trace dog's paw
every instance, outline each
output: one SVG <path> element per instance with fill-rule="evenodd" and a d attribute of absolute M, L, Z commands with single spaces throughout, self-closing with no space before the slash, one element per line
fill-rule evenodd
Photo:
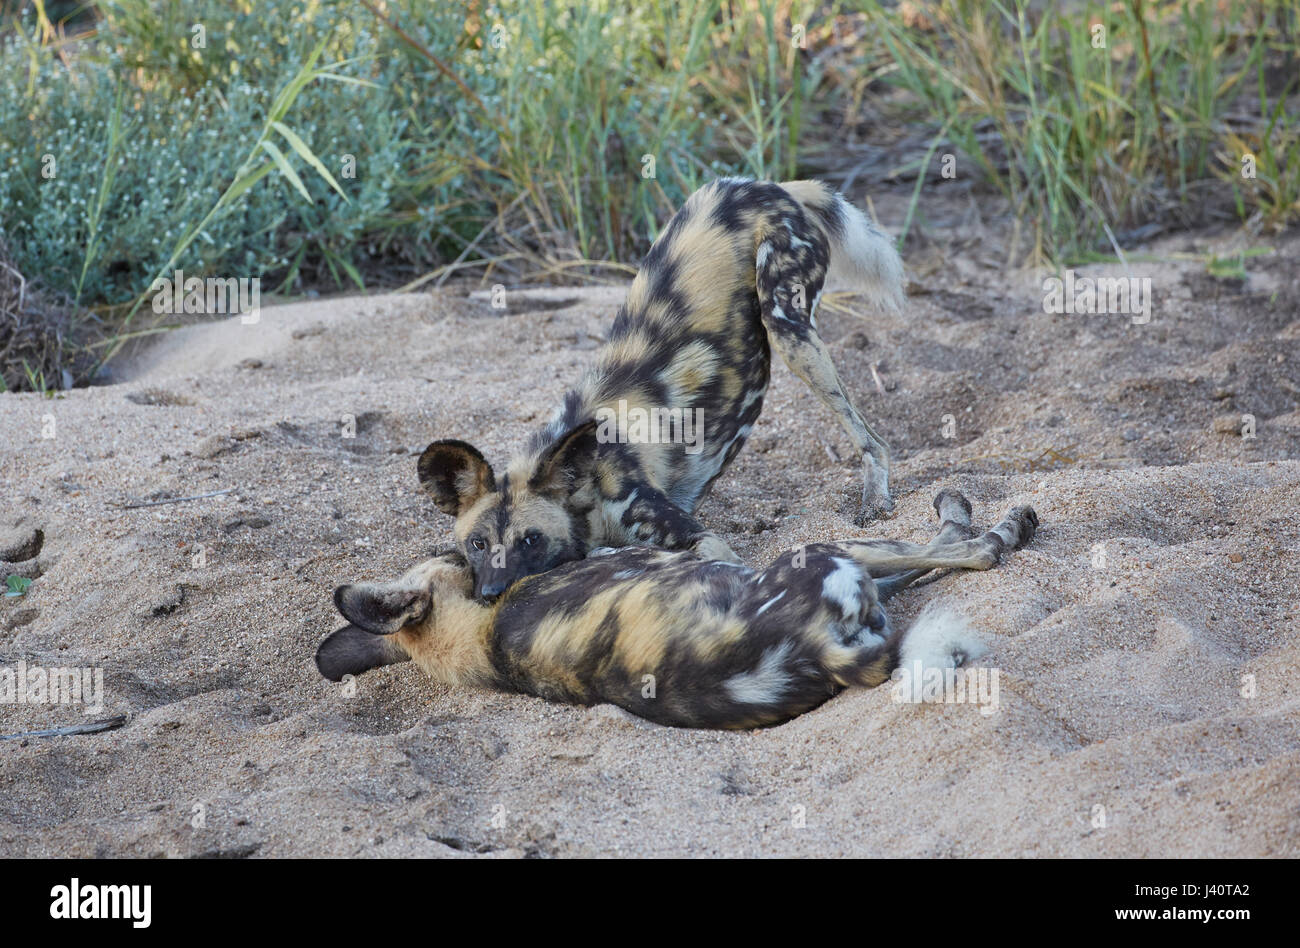
<path fill-rule="evenodd" d="M 695 540 L 691 547 L 693 553 L 703 559 L 708 560 L 716 560 L 738 564 L 742 562 L 739 556 L 730 548 L 728 544 L 715 534 L 709 533 L 703 533 Z"/>
<path fill-rule="evenodd" d="M 933 505 L 940 520 L 958 520 L 969 526 L 972 515 L 972 508 L 968 499 L 960 492 L 951 488 L 944 488 L 934 498 Z M 945 517 L 945 508 L 954 507 L 964 516 L 954 517 L 955 511 L 949 509 Z"/>
<path fill-rule="evenodd" d="M 853 522 L 858 526 L 863 526 L 875 520 L 882 519 L 893 510 L 895 505 L 889 491 L 887 470 L 877 464 L 869 456 L 864 458 L 863 477 L 863 490 L 861 504 Z"/>
<path fill-rule="evenodd" d="M 1039 524 L 1039 519 L 1034 509 L 1030 506 L 1019 506 L 1008 512 L 1006 519 L 1017 526 L 1017 537 L 1013 545 L 1013 549 L 1020 549 L 1029 543 L 1035 535 Z"/>
<path fill-rule="evenodd" d="M 863 527 L 880 520 L 886 519 L 894 509 L 893 501 L 887 498 L 882 502 L 865 502 L 858 512 L 852 519 L 855 526 Z"/>
<path fill-rule="evenodd" d="M 853 521 L 856 526 L 865 526 L 876 520 L 883 519 L 894 510 L 895 505 L 893 500 L 887 493 L 880 495 L 868 489 L 864 491 L 862 502 L 858 513 L 854 516 Z"/>

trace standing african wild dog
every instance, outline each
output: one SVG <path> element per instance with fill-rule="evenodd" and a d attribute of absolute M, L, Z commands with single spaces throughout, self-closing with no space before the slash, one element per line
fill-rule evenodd
<path fill-rule="evenodd" d="M 734 558 L 721 540 L 705 532 L 692 515 L 710 486 L 743 445 L 758 416 L 769 380 L 771 346 L 836 414 L 864 459 L 864 492 L 858 523 L 890 509 L 887 448 L 852 405 L 815 326 L 816 307 L 827 279 L 871 292 L 888 306 L 900 305 L 903 267 L 891 241 L 839 195 L 817 181 L 774 183 L 721 178 L 695 192 L 668 224 L 646 256 L 593 367 L 565 397 L 561 408 L 500 477 L 473 446 L 457 440 L 434 441 L 419 458 L 418 477 L 441 510 L 456 517 L 455 536 L 474 573 L 476 596 L 490 602 L 516 580 L 584 556 L 593 547 L 644 544 L 674 549 L 705 547 L 708 555 Z M 613 437 L 601 417 L 639 412 L 657 419 L 642 436 Z M 682 423 L 702 418 L 704 431 L 694 450 L 682 443 Z"/>
<path fill-rule="evenodd" d="M 1007 549 L 1023 547 L 1035 533 L 1038 519 L 1031 507 L 1014 508 L 994 529 L 972 540 L 970 504 L 956 491 L 942 491 L 934 501 L 942 526 L 929 546 L 879 539 L 810 544 L 783 555 L 764 571 L 684 553 L 634 547 L 610 551 L 519 581 L 491 606 L 475 601 L 467 561 L 456 552 L 422 562 L 394 583 L 339 586 L 333 600 L 350 624 L 324 639 L 315 656 L 320 673 L 331 680 L 413 658 L 428 676 L 448 684 L 481 686 L 585 705 L 607 702 L 661 724 L 690 727 L 747 728 L 779 723 L 820 705 L 844 686 L 877 686 L 898 666 L 956 667 L 976 648 L 950 621 L 920 619 L 905 635 L 892 630 L 879 603 L 934 568 L 989 569 Z"/>

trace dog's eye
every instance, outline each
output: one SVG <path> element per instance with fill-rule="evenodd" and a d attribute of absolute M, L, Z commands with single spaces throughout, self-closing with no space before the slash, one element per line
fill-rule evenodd
<path fill-rule="evenodd" d="M 486 550 L 487 544 L 483 537 L 479 536 L 475 536 L 470 539 L 470 544 L 472 548 L 478 551 Z"/>
<path fill-rule="evenodd" d="M 525 545 L 532 547 L 538 544 L 542 538 L 540 531 L 534 530 L 530 530 L 525 535 L 523 539 Z"/>

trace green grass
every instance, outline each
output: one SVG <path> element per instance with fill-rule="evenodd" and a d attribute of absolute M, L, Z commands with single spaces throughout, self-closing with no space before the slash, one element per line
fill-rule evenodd
<path fill-rule="evenodd" d="M 1300 129 L 1295 106 L 1300 6 L 1293 0 L 1128 0 L 1107 4 L 1031 5 L 1025 0 L 913 0 L 931 26 L 904 23 L 902 10 L 870 0 L 648 0 L 644 3 L 450 0 L 109 0 L 85 4 L 47 0 L 0 25 L 0 140 L 16 145 L 0 153 L 0 239 L 10 263 L 50 300 L 62 300 L 73 322 L 40 336 L 28 319 L 20 347 L 0 336 L 0 378 L 9 390 L 83 383 L 129 339 L 167 327 L 142 305 L 154 277 L 178 268 L 193 276 L 260 277 L 266 292 L 292 295 L 306 288 L 425 286 L 468 274 L 491 281 L 598 280 L 631 269 L 663 222 L 700 183 L 724 172 L 778 179 L 802 174 L 810 157 L 840 151 L 847 132 L 877 134 L 867 120 L 928 129 L 930 149 L 903 159 L 923 172 L 940 148 L 964 152 L 984 183 L 1002 193 L 1019 222 L 1010 255 L 1061 264 L 1120 254 L 1146 227 L 1235 218 L 1255 233 L 1288 225 L 1300 212 Z M 925 200 L 923 175 L 916 180 L 905 232 Z M 1240 174 L 1248 154 L 1256 175 Z"/>
<path fill-rule="evenodd" d="M 0 53 L 0 138 L 26 144 L 0 156 L 0 236 L 20 273 L 39 274 L 42 287 L 103 318 L 109 328 L 93 366 L 117 352 L 125 338 L 156 329 L 142 305 L 154 277 L 178 267 L 193 276 L 260 277 L 267 289 L 291 294 L 307 286 L 417 285 L 467 271 L 509 280 L 598 277 L 609 266 L 632 262 L 647 248 L 660 224 L 698 184 L 721 173 L 794 174 L 803 115 L 817 83 L 789 42 L 790 16 L 813 18 L 814 6 L 763 0 L 655 0 L 631 10 L 610 2 L 562 5 L 535 0 L 389 3 L 383 6 L 326 0 L 111 0 L 81 11 L 71 31 L 44 5 L 5 26 Z M 5 371 L 9 387 L 25 387 L 22 373 Z M 293 88 L 291 113 L 276 95 Z"/>
<path fill-rule="evenodd" d="M 1297 25 L 1300 9 L 1292 0 L 1194 0 L 1176 3 L 1147 0 L 1043 8 L 1021 0 L 956 0 L 925 5 L 933 30 L 905 27 L 897 11 L 869 2 L 864 8 L 878 29 L 894 67 L 889 80 L 912 94 L 923 112 L 1004 193 L 1024 227 L 1026 256 L 1066 264 L 1121 251 L 1124 233 L 1155 221 L 1193 224 L 1234 213 L 1255 227 L 1284 225 L 1300 214 L 1295 82 L 1281 77 L 1289 65 L 1291 79 L 1300 74 Z M 1258 177 L 1242 178 L 1240 160 L 1247 152 L 1257 157 Z"/>

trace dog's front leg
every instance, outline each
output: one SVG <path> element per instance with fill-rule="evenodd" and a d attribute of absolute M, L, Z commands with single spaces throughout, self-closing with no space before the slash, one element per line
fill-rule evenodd
<path fill-rule="evenodd" d="M 740 559 L 720 537 L 704 528 L 697 520 L 657 489 L 643 485 L 634 489 L 625 500 L 612 506 L 622 508 L 616 524 L 610 524 L 612 545 L 639 545 L 656 546 L 674 550 L 691 550 L 703 558 L 739 563 Z"/>
<path fill-rule="evenodd" d="M 738 564 L 743 562 L 740 558 L 721 537 L 711 532 L 706 531 L 698 535 L 689 548 L 702 559 L 709 560 L 717 560 Z"/>

